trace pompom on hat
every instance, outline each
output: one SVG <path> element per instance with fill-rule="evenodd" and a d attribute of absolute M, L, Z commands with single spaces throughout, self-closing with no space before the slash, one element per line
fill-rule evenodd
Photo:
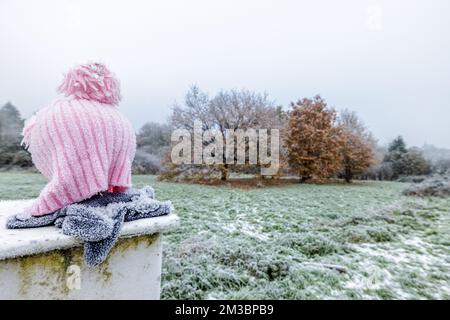
<path fill-rule="evenodd" d="M 109 70 L 105 65 L 98 63 L 88 63 L 78 65 L 70 70 L 65 76 L 63 81 L 58 88 L 58 92 L 70 96 L 80 99 L 92 100 L 107 104 L 118 105 L 121 99 L 120 92 L 120 84 L 118 79 Z"/>
<path fill-rule="evenodd" d="M 36 167 L 49 181 L 33 204 L 26 212 L 35 216 L 45 215 L 71 204 L 87 199 L 100 192 L 123 190 L 131 187 L 131 167 L 136 148 L 136 136 L 131 124 L 117 108 L 120 98 L 120 83 L 104 64 L 90 63 L 76 66 L 67 73 L 58 89 L 66 98 L 56 100 L 27 121 L 23 131 L 23 143 L 27 146 Z"/>

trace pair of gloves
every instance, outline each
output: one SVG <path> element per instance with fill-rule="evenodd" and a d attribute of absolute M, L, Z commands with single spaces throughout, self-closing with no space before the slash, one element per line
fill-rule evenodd
<path fill-rule="evenodd" d="M 148 186 L 141 189 L 131 189 L 124 193 L 100 193 L 84 201 L 70 205 L 51 214 L 36 217 L 28 214 L 18 214 L 9 218 L 7 222 L 7 228 L 12 229 L 41 227 L 52 225 L 62 229 L 63 234 L 74 237 L 83 242 L 84 250 L 84 258 L 87 265 L 93 267 L 103 262 L 118 239 L 124 222 L 170 214 L 172 207 L 171 201 L 159 201 L 154 199 L 154 190 Z"/>

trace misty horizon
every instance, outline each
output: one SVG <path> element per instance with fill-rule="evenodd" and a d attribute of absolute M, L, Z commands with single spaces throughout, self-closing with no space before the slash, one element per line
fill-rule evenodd
<path fill-rule="evenodd" d="M 66 71 L 79 61 L 94 60 L 105 62 L 121 81 L 123 99 L 119 108 L 133 122 L 136 132 L 145 122 L 164 122 L 170 116 L 170 108 L 175 102 L 182 103 L 186 92 L 193 83 L 213 96 L 219 91 L 236 88 L 268 93 L 270 98 L 287 111 L 291 102 L 319 94 L 336 110 L 348 109 L 356 111 L 383 146 L 400 134 L 410 146 L 433 145 L 450 149 L 449 102 L 450 70 L 450 4 L 445 1 L 404 0 L 392 1 L 371 0 L 321 1 L 314 3 L 300 3 L 296 1 L 243 1 L 212 2 L 197 0 L 186 3 L 182 1 L 156 2 L 130 1 L 125 6 L 117 2 L 60 1 L 46 0 L 38 2 L 2 0 L 0 6 L 0 107 L 10 100 L 25 118 L 57 98 L 56 89 Z"/>

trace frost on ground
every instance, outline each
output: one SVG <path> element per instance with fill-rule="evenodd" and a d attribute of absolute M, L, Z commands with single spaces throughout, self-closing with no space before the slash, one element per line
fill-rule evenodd
<path fill-rule="evenodd" d="M 403 194 L 408 195 L 425 197 L 424 196 L 449 197 L 450 197 L 450 175 L 435 175 L 425 179 L 419 183 L 413 183 L 409 186 L 403 190 Z"/>
<path fill-rule="evenodd" d="M 165 255 L 163 263 L 162 298 L 215 299 L 356 299 L 360 298 L 379 299 L 435 298 L 450 299 L 450 200 L 437 198 L 424 199 L 402 196 L 403 184 L 368 182 L 351 185 L 301 185 L 243 190 L 221 187 L 159 183 L 155 186 L 163 198 L 172 199 L 182 220 L 182 226 L 178 231 L 165 237 Z"/>
<path fill-rule="evenodd" d="M 262 241 L 268 241 L 268 236 L 264 234 L 261 227 L 255 224 L 251 224 L 245 219 L 245 215 L 238 215 L 235 221 L 223 226 L 222 228 L 230 233 L 234 233 L 246 235 Z"/>
<path fill-rule="evenodd" d="M 434 299 L 445 299 L 450 297 L 450 288 L 447 276 L 443 273 L 448 267 L 450 263 L 449 256 L 435 251 L 431 244 L 424 242 L 420 237 L 406 238 L 400 239 L 404 246 L 380 245 L 367 244 L 354 247 L 358 254 L 366 259 L 358 262 L 358 272 L 353 275 L 346 284 L 344 288 L 355 289 L 363 292 L 363 297 L 370 298 L 372 292 L 378 292 L 387 297 L 407 299 L 413 299 L 419 297 Z"/>
<path fill-rule="evenodd" d="M 158 182 L 152 176 L 134 176 L 136 187 L 148 184 L 154 185 L 158 198 L 172 200 L 177 213 L 182 220 L 179 230 L 163 236 L 164 252 L 162 282 L 162 299 L 342 299 L 408 299 L 450 299 L 450 198 L 419 198 L 400 195 L 405 184 L 384 182 L 359 182 L 352 185 L 293 185 L 242 190 L 224 187 Z M 42 184 L 38 176 L 0 174 L 0 187 L 7 184 L 9 188 L 0 188 L 0 199 L 29 195 L 35 196 Z"/>
<path fill-rule="evenodd" d="M 352 247 L 358 258 L 355 271 L 347 281 L 345 288 L 352 289 L 362 293 L 362 298 L 370 298 L 374 293 L 383 298 L 391 298 L 414 299 L 420 298 L 429 299 L 450 299 L 450 238 L 447 232 L 450 230 L 449 201 L 435 199 L 426 201 L 413 201 L 403 204 L 404 208 L 411 207 L 410 209 L 391 212 L 397 216 L 397 222 L 405 228 L 400 228 L 397 238 L 393 241 L 382 243 L 353 245 Z M 402 216 L 409 217 L 406 221 Z"/>

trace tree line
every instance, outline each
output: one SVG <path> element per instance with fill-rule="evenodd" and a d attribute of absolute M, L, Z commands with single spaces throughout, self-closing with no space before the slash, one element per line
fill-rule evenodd
<path fill-rule="evenodd" d="M 435 171 L 447 171 L 450 167 L 450 162 L 439 162 L 439 167 L 426 159 L 418 148 L 408 148 L 402 137 L 396 137 L 386 149 L 379 146 L 375 138 L 355 112 L 347 109 L 338 112 L 319 95 L 312 98 L 303 98 L 291 104 L 287 111 L 273 102 L 266 93 L 257 93 L 247 90 L 221 90 L 212 97 L 196 86 L 192 86 L 188 91 L 182 104 L 173 104 L 171 114 L 167 123 L 156 123 L 152 122 L 144 124 L 137 133 L 137 150 L 132 172 L 139 174 L 159 174 L 161 179 L 172 180 L 188 180 L 229 179 L 230 175 L 243 173 L 259 175 L 262 163 L 250 164 L 247 160 L 245 165 L 230 164 L 226 162 L 215 165 L 175 164 L 170 159 L 172 131 L 178 127 L 192 132 L 194 121 L 201 121 L 204 130 L 215 129 L 225 137 L 225 130 L 230 129 L 278 129 L 280 133 L 280 170 L 275 178 L 283 176 L 297 176 L 301 182 L 312 181 L 322 181 L 332 178 L 341 178 L 348 182 L 358 179 L 393 180 L 404 176 L 425 175 Z M 0 169 L 7 170 L 13 168 L 32 168 L 31 156 L 20 146 L 21 132 L 24 122 L 17 108 L 9 102 L 0 109 Z M 244 142 L 244 148 L 248 150 L 248 143 Z M 204 141 L 205 146 L 213 141 Z"/>
<path fill-rule="evenodd" d="M 260 94 L 246 90 L 235 90 L 221 91 L 211 97 L 194 85 L 187 93 L 183 104 L 177 104 L 173 106 L 168 125 L 171 129 L 182 128 L 191 131 L 194 121 L 201 121 L 204 130 L 215 128 L 222 133 L 224 141 L 226 129 L 254 129 L 265 128 L 278 129 L 280 133 L 280 168 L 278 176 L 297 176 L 301 182 L 312 181 L 322 181 L 332 178 L 341 178 L 348 182 L 358 179 L 392 180 L 404 176 L 429 174 L 432 170 L 431 162 L 427 161 L 418 149 L 406 147 L 402 137 L 395 138 L 386 151 L 379 147 L 375 138 L 355 112 L 347 109 L 338 112 L 333 108 L 320 96 L 300 99 L 285 110 L 270 100 L 267 94 Z M 230 173 L 252 173 L 257 175 L 262 164 L 245 165 L 221 164 L 214 165 L 172 164 L 168 151 L 161 161 L 160 178 L 170 180 L 183 180 L 228 179 Z M 403 142 L 403 149 L 397 146 Z"/>

